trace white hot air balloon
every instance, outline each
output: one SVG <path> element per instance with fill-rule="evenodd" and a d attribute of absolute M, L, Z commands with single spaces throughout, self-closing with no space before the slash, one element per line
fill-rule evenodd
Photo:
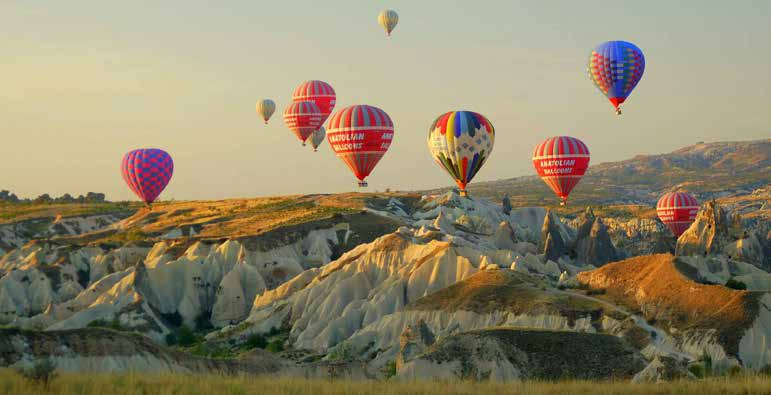
<path fill-rule="evenodd" d="M 311 145 L 315 153 L 317 149 L 325 139 L 326 135 L 326 131 L 324 127 L 323 126 L 318 129 L 312 133 L 311 138 L 310 136 Z"/>
<path fill-rule="evenodd" d="M 265 124 L 267 124 L 270 118 L 275 111 L 276 105 L 274 101 L 270 99 L 264 99 L 258 101 L 256 105 L 256 110 L 259 115 L 264 119 Z"/>
<path fill-rule="evenodd" d="M 378 16 L 378 22 L 385 30 L 388 36 L 390 36 L 392 32 L 398 23 L 399 18 L 398 14 L 394 11 L 389 9 L 390 10 L 385 10 L 381 12 Z"/>

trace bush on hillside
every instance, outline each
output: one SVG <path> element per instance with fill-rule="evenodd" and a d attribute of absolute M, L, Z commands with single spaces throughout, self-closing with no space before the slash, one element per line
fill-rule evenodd
<path fill-rule="evenodd" d="M 35 384 L 41 385 L 47 389 L 52 381 L 56 378 L 56 365 L 51 359 L 46 358 L 41 360 L 36 361 L 34 365 L 30 368 L 23 368 L 17 369 L 17 372 L 26 379 Z"/>
<path fill-rule="evenodd" d="M 739 290 L 746 290 L 747 288 L 746 284 L 740 281 L 733 278 L 731 278 L 726 282 L 725 286 L 732 289 Z"/>
<path fill-rule="evenodd" d="M 246 349 L 252 349 L 256 348 L 265 349 L 268 344 L 267 340 L 261 335 L 257 334 L 253 334 L 249 336 L 244 344 Z"/>

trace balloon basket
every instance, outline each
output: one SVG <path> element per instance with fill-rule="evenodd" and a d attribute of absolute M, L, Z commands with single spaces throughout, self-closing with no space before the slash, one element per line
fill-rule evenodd
<path fill-rule="evenodd" d="M 364 188 L 362 187 L 367 187 L 368 185 L 369 184 L 365 181 L 359 181 L 358 184 L 359 187 Z"/>
<path fill-rule="evenodd" d="M 617 113 L 615 114 L 619 116 L 623 113 L 622 112 L 620 108 L 616 108 L 615 113 Z"/>
<path fill-rule="evenodd" d="M 459 195 L 462 197 L 468 197 L 468 194 L 466 190 L 460 190 Z"/>

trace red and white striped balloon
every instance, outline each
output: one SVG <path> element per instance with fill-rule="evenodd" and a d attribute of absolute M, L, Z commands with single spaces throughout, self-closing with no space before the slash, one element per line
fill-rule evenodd
<path fill-rule="evenodd" d="M 696 199 L 690 194 L 686 192 L 673 192 L 664 194 L 658 201 L 657 206 L 657 214 L 659 218 L 666 226 L 670 228 L 675 237 L 678 237 L 687 230 L 695 219 L 699 209 L 699 205 Z"/>
<path fill-rule="evenodd" d="M 293 131 L 298 138 L 302 141 L 303 146 L 310 135 L 322 125 L 322 116 L 318 106 L 311 101 L 292 102 L 285 110 L 283 116 L 285 123 L 289 129 Z"/>
<path fill-rule="evenodd" d="M 587 146 L 579 139 L 567 136 L 556 136 L 546 140 L 536 146 L 532 158 L 534 166 L 539 176 L 554 192 L 562 200 L 561 205 L 566 204 L 569 194 L 578 183 L 587 170 L 590 159 L 590 154 Z"/>
<path fill-rule="evenodd" d="M 297 87 L 293 93 L 292 100 L 297 102 L 302 101 L 313 101 L 319 108 L 322 116 L 321 125 L 325 122 L 334 108 L 336 103 L 336 94 L 331 85 L 323 81 L 314 80 L 304 82 Z"/>
<path fill-rule="evenodd" d="M 367 186 L 365 179 L 373 170 L 390 146 L 394 132 L 394 125 L 387 113 L 377 107 L 366 105 L 353 105 L 338 111 L 332 115 L 327 127 L 327 139 L 331 148 L 342 161 L 347 164 L 359 181 L 359 187 Z"/>

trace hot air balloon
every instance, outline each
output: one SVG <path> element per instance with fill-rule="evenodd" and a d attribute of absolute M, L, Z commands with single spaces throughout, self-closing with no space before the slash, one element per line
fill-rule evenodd
<path fill-rule="evenodd" d="M 312 101 L 319 107 L 321 114 L 321 125 L 325 122 L 334 108 L 336 103 L 336 94 L 331 85 L 323 81 L 314 80 L 304 82 L 297 87 L 294 92 L 292 98 L 294 102 L 305 101 Z"/>
<path fill-rule="evenodd" d="M 321 113 L 317 105 L 311 101 L 300 101 L 291 103 L 285 110 L 283 116 L 287 127 L 292 130 L 301 141 L 303 146 L 310 135 L 322 125 L 322 118 Z"/>
<path fill-rule="evenodd" d="M 311 145 L 313 149 L 316 153 L 317 149 L 324 140 L 326 136 L 326 131 L 324 127 L 323 126 L 318 129 L 312 133 L 310 137 Z"/>
<path fill-rule="evenodd" d="M 606 96 L 616 109 L 616 114 L 621 115 L 620 104 L 624 102 L 641 79 L 645 68 L 645 59 L 641 50 L 634 44 L 623 41 L 609 41 L 601 44 L 593 50 L 589 58 L 588 71 L 590 78 L 601 92 Z"/>
<path fill-rule="evenodd" d="M 331 117 L 327 127 L 327 139 L 331 148 L 342 161 L 347 164 L 359 181 L 359 187 L 367 187 L 365 179 L 373 170 L 390 146 L 394 132 L 394 126 L 389 116 L 382 110 L 376 107 L 367 105 L 353 105 L 338 111 Z"/>
<path fill-rule="evenodd" d="M 567 136 L 558 136 L 549 138 L 536 146 L 532 158 L 534 166 L 539 176 L 554 192 L 561 200 L 561 205 L 565 205 L 571 191 L 578 183 L 588 167 L 590 159 L 590 154 L 586 145 L 579 139 Z"/>
<path fill-rule="evenodd" d="M 270 99 L 264 99 L 257 102 L 256 106 L 256 110 L 259 115 L 264 119 L 265 124 L 268 124 L 268 121 L 272 115 L 275 111 L 276 106 L 274 101 Z"/>
<path fill-rule="evenodd" d="M 166 152 L 160 149 L 136 149 L 125 154 L 122 160 L 121 170 L 123 178 L 131 190 L 149 207 L 152 202 L 156 199 L 168 184 L 173 174 L 174 166 L 171 156 Z"/>
<path fill-rule="evenodd" d="M 391 10 L 383 10 L 378 16 L 378 22 L 385 30 L 388 36 L 390 36 L 392 32 L 398 23 L 399 17 L 395 11 Z"/>
<path fill-rule="evenodd" d="M 429 150 L 438 165 L 444 169 L 455 180 L 459 187 L 461 196 L 467 196 L 466 186 L 474 177 L 491 154 L 494 144 L 495 134 L 494 127 L 488 119 L 479 113 L 468 111 L 451 111 L 441 115 L 434 121 L 429 130 L 427 142 Z"/>
<path fill-rule="evenodd" d="M 670 228 L 675 237 L 678 237 L 689 228 L 691 224 L 695 219 L 699 209 L 699 205 L 696 199 L 688 193 L 684 192 L 665 193 L 658 201 L 657 206 L 657 214 L 660 219 L 666 226 Z"/>

